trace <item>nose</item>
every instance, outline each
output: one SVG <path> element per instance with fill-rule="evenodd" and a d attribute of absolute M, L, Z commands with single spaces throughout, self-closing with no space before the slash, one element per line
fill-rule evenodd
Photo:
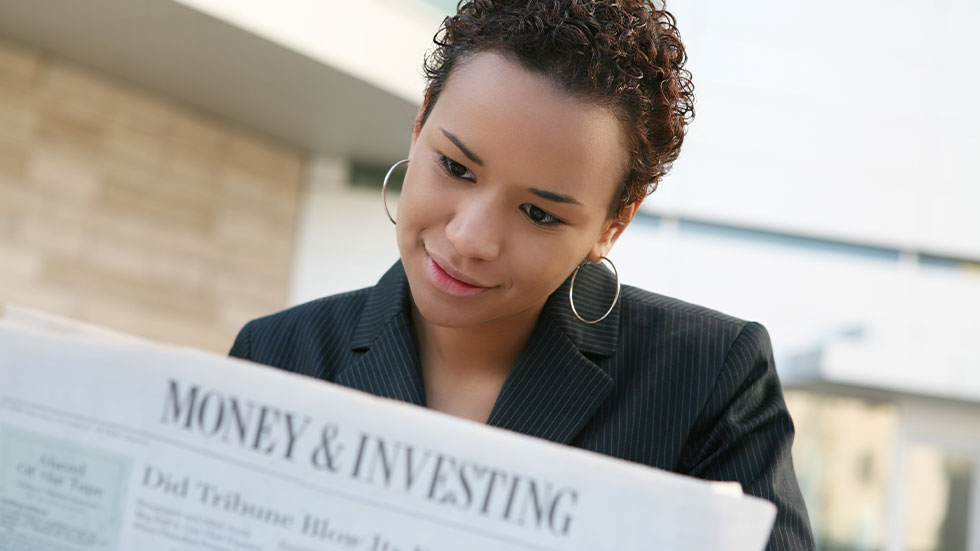
<path fill-rule="evenodd" d="M 464 257 L 483 260 L 493 260 L 499 256 L 501 247 L 503 225 L 502 216 L 494 211 L 491 201 L 484 198 L 474 198 L 458 207 L 452 218 L 447 225 L 446 230 L 447 238 L 459 254 Z"/>

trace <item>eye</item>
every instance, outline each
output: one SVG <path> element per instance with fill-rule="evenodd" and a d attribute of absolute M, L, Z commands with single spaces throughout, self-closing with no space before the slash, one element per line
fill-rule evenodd
<path fill-rule="evenodd" d="M 475 175 L 465 166 L 443 155 L 441 153 L 438 157 L 438 161 L 444 171 L 452 177 L 457 179 L 470 180 L 475 180 Z"/>
<path fill-rule="evenodd" d="M 530 220 L 536 224 L 544 226 L 556 226 L 564 223 L 562 221 L 536 206 L 531 204 L 525 203 L 520 206 L 521 210 L 525 213 Z"/>

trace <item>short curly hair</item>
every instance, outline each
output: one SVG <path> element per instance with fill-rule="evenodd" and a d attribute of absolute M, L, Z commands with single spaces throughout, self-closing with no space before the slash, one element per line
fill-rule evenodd
<path fill-rule="evenodd" d="M 423 125 L 453 70 L 460 62 L 481 51 L 494 51 L 510 57 L 525 67 L 551 79 L 562 89 L 575 96 L 613 109 L 621 120 L 630 148 L 630 163 L 618 198 L 611 206 L 611 216 L 621 213 L 627 205 L 640 201 L 655 190 L 678 156 L 687 127 L 694 117 L 694 95 L 690 72 L 684 68 L 687 58 L 673 15 L 649 0 L 461 0 L 455 15 L 446 18 L 434 38 L 435 48 L 425 57 L 424 70 L 427 82 L 424 108 L 417 124 Z"/>

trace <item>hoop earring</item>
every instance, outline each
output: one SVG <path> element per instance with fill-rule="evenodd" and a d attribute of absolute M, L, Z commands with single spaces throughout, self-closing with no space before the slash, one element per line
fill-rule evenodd
<path fill-rule="evenodd" d="M 569 303 L 572 311 L 576 318 L 587 324 L 594 324 L 599 322 L 606 318 L 611 313 L 618 301 L 620 294 L 621 287 L 617 269 L 614 263 L 607 257 L 601 255 L 599 263 L 604 259 L 612 268 L 616 278 L 616 292 L 612 304 L 606 312 L 599 318 L 591 321 L 585 319 L 578 313 L 574 304 L 574 300 L 573 296 L 575 279 L 580 269 L 584 266 L 589 263 L 588 260 L 584 260 L 574 271 L 570 285 L 569 292 Z"/>
<path fill-rule="evenodd" d="M 384 178 L 382 188 L 382 198 L 385 211 L 389 219 L 393 225 L 397 225 L 388 208 L 386 197 L 386 189 L 390 178 L 395 169 L 404 164 L 408 163 L 410 159 L 404 159 L 395 163 L 388 171 Z"/>

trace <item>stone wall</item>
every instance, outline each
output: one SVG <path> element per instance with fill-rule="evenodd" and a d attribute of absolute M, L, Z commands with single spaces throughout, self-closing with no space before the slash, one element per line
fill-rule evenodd
<path fill-rule="evenodd" d="M 253 317 L 281 309 L 286 303 L 304 161 L 303 152 L 204 114 L 153 93 L 21 45 L 0 40 L 0 303 L 21 305 L 162 341 L 226 352 L 241 324 Z"/>

